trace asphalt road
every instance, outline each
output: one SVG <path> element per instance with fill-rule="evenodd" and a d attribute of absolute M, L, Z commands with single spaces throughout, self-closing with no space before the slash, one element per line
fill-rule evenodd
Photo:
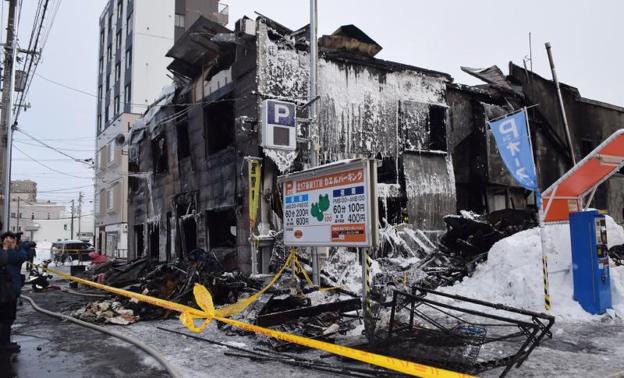
<path fill-rule="evenodd" d="M 13 328 L 14 335 L 13 339 L 21 345 L 22 349 L 14 366 L 20 378 L 41 377 L 57 378 L 80 377 L 165 377 L 169 376 L 141 351 L 126 343 L 107 335 L 36 312 L 28 302 L 24 300 L 18 311 L 18 318 Z M 87 300 L 77 296 L 57 291 L 49 291 L 42 294 L 28 293 L 41 307 L 53 311 L 63 311 L 76 308 Z"/>

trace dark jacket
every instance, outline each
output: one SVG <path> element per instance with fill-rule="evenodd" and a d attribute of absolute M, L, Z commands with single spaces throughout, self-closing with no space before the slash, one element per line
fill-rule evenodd
<path fill-rule="evenodd" d="M 4 254 L 7 253 L 8 255 L 6 261 L 6 268 L 11 280 L 12 285 L 16 295 L 18 298 L 20 296 L 22 284 L 21 272 L 21 268 L 24 261 L 26 261 L 27 255 L 27 251 L 22 244 L 18 249 L 0 250 L 0 253 Z M 6 259 L 2 258 L 1 261 L 3 261 Z"/>

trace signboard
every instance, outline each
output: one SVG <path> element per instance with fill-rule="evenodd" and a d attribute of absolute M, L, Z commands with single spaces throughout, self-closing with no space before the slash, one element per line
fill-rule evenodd
<path fill-rule="evenodd" d="M 288 246 L 332 246 L 371 247 L 377 243 L 377 218 L 376 165 L 375 160 L 357 159 L 318 167 L 314 169 L 285 176 L 280 179 L 283 184 L 283 205 L 284 243 Z"/>
<path fill-rule="evenodd" d="M 264 147 L 288 150 L 296 150 L 296 107 L 294 103 L 269 99 L 262 102 L 262 146 Z"/>
<path fill-rule="evenodd" d="M 518 184 L 529 190 L 534 191 L 538 188 L 536 174 L 536 169 L 534 163 L 526 113 L 524 109 L 508 115 L 501 119 L 488 122 L 496 141 L 497 146 L 503 161 L 510 172 Z"/>

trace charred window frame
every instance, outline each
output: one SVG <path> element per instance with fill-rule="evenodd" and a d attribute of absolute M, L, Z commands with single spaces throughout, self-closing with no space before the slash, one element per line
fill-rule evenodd
<path fill-rule="evenodd" d="M 156 137 L 152 141 L 152 158 L 154 173 L 166 173 L 168 170 L 168 163 L 167 148 L 166 137 L 164 133 L 162 133 Z"/>
<path fill-rule="evenodd" d="M 429 110 L 428 124 L 429 128 L 429 149 L 432 150 L 447 151 L 446 117 L 447 108 L 442 106 L 430 105 Z"/>
<path fill-rule="evenodd" d="M 446 129 L 447 119 L 447 110 L 446 106 L 425 103 L 407 100 L 399 102 L 399 120 L 398 131 L 401 147 L 406 150 L 428 150 L 447 151 L 447 133 Z"/>
<path fill-rule="evenodd" d="M 204 137 L 206 141 L 206 156 L 211 155 L 224 149 L 234 144 L 235 140 L 234 109 L 234 103 L 231 98 L 224 98 L 218 102 L 209 104 L 204 107 Z"/>
<path fill-rule="evenodd" d="M 134 225 L 135 240 L 136 250 L 136 257 L 142 257 L 144 253 L 144 224 Z"/>
<path fill-rule="evenodd" d="M 236 236 L 231 233 L 232 228 L 237 226 L 236 214 L 234 209 L 229 210 L 219 211 L 206 211 L 206 226 L 208 230 L 209 242 L 210 248 L 232 248 L 236 247 Z"/>
<path fill-rule="evenodd" d="M 188 120 L 184 119 L 176 124 L 177 148 L 178 161 L 190 156 L 190 143 L 188 127 Z"/>

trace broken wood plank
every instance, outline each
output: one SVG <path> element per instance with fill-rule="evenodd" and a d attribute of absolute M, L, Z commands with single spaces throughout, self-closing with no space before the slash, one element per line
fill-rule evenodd
<path fill-rule="evenodd" d="M 360 298 L 355 298 L 348 300 L 312 306 L 279 312 L 260 315 L 256 318 L 256 324 L 264 327 L 281 324 L 285 322 L 303 317 L 309 317 L 328 312 L 333 312 L 338 311 L 343 312 L 347 312 L 359 309 L 361 306 Z"/>

